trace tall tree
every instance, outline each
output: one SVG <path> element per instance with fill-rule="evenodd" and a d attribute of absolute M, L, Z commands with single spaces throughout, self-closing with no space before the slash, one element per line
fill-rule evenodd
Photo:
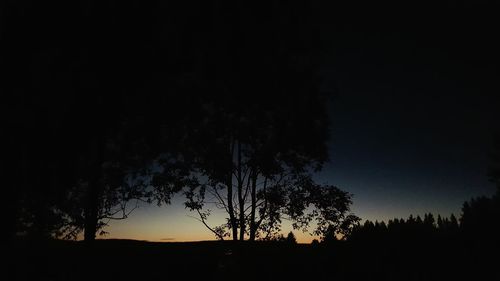
<path fill-rule="evenodd" d="M 13 181 L 8 190 L 12 195 L 7 206 L 9 237 L 24 230 L 42 232 L 51 236 L 62 229 L 65 234 L 74 234 L 85 229 L 85 240 L 92 240 L 102 225 L 114 214 L 123 219 L 129 211 L 123 212 L 124 203 L 133 199 L 148 199 L 143 176 L 136 173 L 147 164 L 158 147 L 156 141 L 160 136 L 158 128 L 175 122 L 175 116 L 180 108 L 168 90 L 159 84 L 174 84 L 169 80 L 157 81 L 155 73 L 162 71 L 173 74 L 177 66 L 174 59 L 179 53 L 174 44 L 167 44 L 158 38 L 161 43 L 151 47 L 152 36 L 162 37 L 159 33 L 153 34 L 156 10 L 148 4 L 131 6 L 99 1 L 87 1 L 83 3 L 39 3 L 35 1 L 24 1 L 4 5 L 9 9 L 2 21 L 1 40 L 1 65 L 4 73 L 9 73 L 5 83 L 1 83 L 2 93 L 9 97 L 4 110 L 9 145 L 4 147 L 6 151 L 5 165 Z M 160 50 L 166 53 L 153 58 Z M 130 21 L 131 13 L 138 22 Z M 175 34 L 183 33 L 180 27 Z M 172 74 L 171 81 L 178 77 Z"/>
<path fill-rule="evenodd" d="M 349 214 L 350 195 L 333 186 L 321 186 L 311 180 L 312 173 L 319 170 L 327 159 L 328 119 L 326 112 L 327 97 L 319 89 L 317 61 L 318 41 L 312 8 L 307 5 L 272 2 L 263 10 L 261 6 L 219 5 L 209 6 L 196 16 L 201 24 L 186 49 L 191 50 L 192 67 L 187 91 L 192 93 L 194 102 L 187 118 L 182 160 L 191 171 L 181 173 L 180 166 L 172 167 L 172 162 L 166 161 L 163 171 L 157 175 L 155 182 L 161 192 L 162 178 L 170 179 L 173 171 L 183 174 L 188 187 L 185 193 L 187 198 L 186 207 L 198 213 L 200 219 L 220 240 L 229 235 L 235 240 L 263 238 L 275 235 L 284 216 L 291 218 L 297 228 L 305 227 L 316 217 L 318 225 L 317 231 L 323 233 L 330 229 L 344 229 L 357 219 Z M 207 219 L 211 210 L 205 209 L 207 202 L 215 201 L 215 207 L 225 210 L 229 216 L 226 224 L 215 227 L 208 226 Z M 311 206 L 317 207 L 313 212 L 307 212 Z M 199 94 L 207 92 L 211 95 Z"/>
<path fill-rule="evenodd" d="M 480 237 L 482 241 L 494 241 L 498 235 L 500 227 L 499 218 L 500 220 L 500 134 L 497 133 L 493 139 L 493 145 L 490 154 L 490 162 L 488 174 L 490 181 L 496 185 L 496 192 L 492 197 L 480 196 L 482 197 L 473 198 L 468 201 L 464 202 L 460 219 L 460 226 L 469 238 Z"/>

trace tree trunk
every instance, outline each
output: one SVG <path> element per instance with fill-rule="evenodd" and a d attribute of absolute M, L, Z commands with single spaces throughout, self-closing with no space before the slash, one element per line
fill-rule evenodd
<path fill-rule="evenodd" d="M 251 241 L 255 241 L 256 235 L 256 224 L 255 220 L 256 204 L 256 191 L 257 173 L 254 173 L 254 175 L 252 175 L 251 198 L 251 204 L 250 225 L 250 233 L 249 240 Z"/>
<path fill-rule="evenodd" d="M 245 217 L 245 204 L 243 196 L 243 180 L 241 176 L 241 172 L 242 168 L 241 163 L 241 144 L 242 143 L 238 142 L 238 165 L 237 169 L 238 177 L 237 182 L 238 180 L 238 195 L 239 211 L 239 215 L 240 233 L 239 240 L 242 241 L 244 240 L 245 230 L 246 226 Z"/>
<path fill-rule="evenodd" d="M 232 180 L 232 166 L 231 168 L 228 172 L 227 193 L 227 200 L 228 210 L 230 218 L 230 221 L 232 233 L 232 237 L 233 241 L 238 241 L 237 224 L 234 212 L 233 202 L 232 197 L 233 199 Z M 232 162 L 233 153 L 234 149 L 234 141 L 230 141 L 229 150 L 231 157 L 230 161 Z"/>
<path fill-rule="evenodd" d="M 90 179 L 88 183 L 87 198 L 86 198 L 84 214 L 85 214 L 84 229 L 84 241 L 90 243 L 95 240 L 98 227 L 99 200 L 102 192 L 102 168 L 103 154 L 104 138 L 100 130 L 91 148 L 95 154 L 94 160 L 92 166 Z"/>
<path fill-rule="evenodd" d="M 236 219 L 234 213 L 234 209 L 232 199 L 233 195 L 232 186 L 232 173 L 230 173 L 228 182 L 227 187 L 228 209 L 230 218 L 230 222 L 232 231 L 232 237 L 234 241 L 238 241 L 237 224 Z"/>
<path fill-rule="evenodd" d="M 99 182 L 99 177 L 89 182 L 85 212 L 84 238 L 85 241 L 90 243 L 95 240 L 96 236 L 98 221 L 99 190 L 98 192 L 99 187 L 100 189 Z"/>

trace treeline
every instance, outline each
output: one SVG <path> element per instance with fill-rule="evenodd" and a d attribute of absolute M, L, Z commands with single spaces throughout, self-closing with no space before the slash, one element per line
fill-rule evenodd
<path fill-rule="evenodd" d="M 499 238 L 500 208 L 499 192 L 492 197 L 480 197 L 464 202 L 460 216 L 441 217 L 426 213 L 423 217 L 417 216 L 411 216 L 405 219 L 399 218 L 390 220 L 387 222 L 367 221 L 355 227 L 346 241 L 340 241 L 333 239 L 325 239 L 317 248 L 323 260 L 317 262 L 327 264 L 333 263 L 337 265 L 336 279 L 357 280 L 498 280 L 500 274 L 498 270 L 496 257 L 500 248 Z"/>
<path fill-rule="evenodd" d="M 449 217 L 435 216 L 431 213 L 424 214 L 424 217 L 410 215 L 406 220 L 402 218 L 395 218 L 385 222 L 367 220 L 362 224 L 356 226 L 348 238 L 351 241 L 379 241 L 384 240 L 399 241 L 441 239 L 459 239 L 464 242 L 485 243 L 496 242 L 499 236 L 500 210 L 500 197 L 498 193 L 491 197 L 482 197 L 474 198 L 464 203 L 460 217 L 458 218 L 453 214 Z"/>
<path fill-rule="evenodd" d="M 460 228 L 460 222 L 453 214 L 449 217 L 441 217 L 439 214 L 436 219 L 432 213 L 424 214 L 424 217 L 410 215 L 406 220 L 402 218 L 395 218 L 390 220 L 386 223 L 383 221 L 377 221 L 373 222 L 368 220 L 354 228 L 348 239 L 354 241 L 358 240 L 381 239 L 388 238 L 393 239 L 426 237 L 433 235 L 456 235 Z"/>

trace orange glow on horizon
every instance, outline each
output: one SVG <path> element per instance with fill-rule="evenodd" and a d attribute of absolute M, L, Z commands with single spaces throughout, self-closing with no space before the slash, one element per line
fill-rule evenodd
<path fill-rule="evenodd" d="M 112 221 L 109 226 L 104 229 L 110 234 L 102 236 L 98 236 L 97 239 L 121 239 L 145 241 L 156 242 L 186 242 L 209 241 L 217 241 L 216 237 L 202 224 L 190 217 L 191 213 L 185 210 L 181 203 L 175 203 L 165 208 L 140 208 L 134 211 L 128 219 L 124 220 Z M 298 230 L 293 230 L 290 222 L 283 222 L 282 229 L 282 233 L 285 237 L 291 230 L 294 234 L 298 243 L 310 243 L 315 239 L 320 238 Z M 221 212 L 214 212 L 211 218 L 211 225 L 222 225 L 225 221 L 225 214 Z M 83 239 L 83 235 L 80 235 L 78 240 Z M 230 240 L 229 236 L 224 240 Z"/>
<path fill-rule="evenodd" d="M 109 235 L 97 237 L 97 239 L 103 240 L 112 239 L 137 240 L 139 241 L 154 242 L 172 243 L 179 242 L 191 242 L 214 241 L 218 241 L 211 233 L 205 232 L 207 233 L 200 233 L 192 235 L 186 235 L 174 237 L 170 237 L 160 238 L 156 237 L 152 234 L 146 236 L 122 235 L 110 233 Z M 297 243 L 304 244 L 310 244 L 314 239 L 321 240 L 316 236 L 312 236 L 306 233 L 295 231 L 293 232 L 297 239 Z M 228 236 L 224 241 L 229 241 L 232 239 Z M 286 235 L 289 232 L 283 233 L 286 237 Z M 82 237 L 77 240 L 80 240 L 84 237 Z"/>

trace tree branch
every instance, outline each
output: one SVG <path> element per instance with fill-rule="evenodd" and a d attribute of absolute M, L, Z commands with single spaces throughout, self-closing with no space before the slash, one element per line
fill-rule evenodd
<path fill-rule="evenodd" d="M 199 221 L 203 223 L 207 229 L 208 229 L 217 236 L 220 240 L 224 240 L 224 238 L 221 234 L 217 232 L 207 224 L 205 219 L 204 219 L 202 214 L 199 209 L 196 209 L 197 212 L 200 217 L 201 218 L 197 218 L 193 216 L 188 215 L 188 217 L 190 217 Z"/>

